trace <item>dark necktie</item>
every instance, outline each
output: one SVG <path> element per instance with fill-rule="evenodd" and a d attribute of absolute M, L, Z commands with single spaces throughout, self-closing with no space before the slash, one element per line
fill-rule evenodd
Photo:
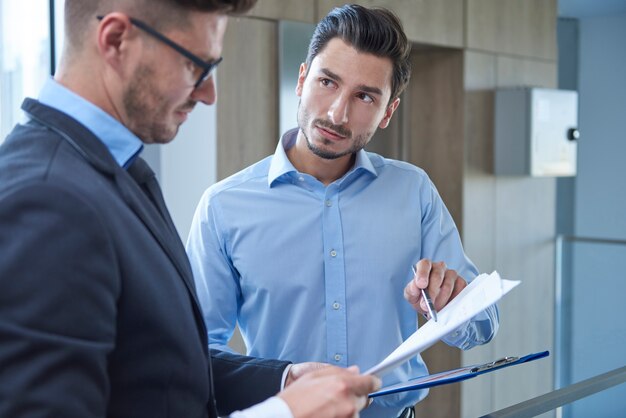
<path fill-rule="evenodd" d="M 167 225 L 171 232 L 177 235 L 178 234 L 176 230 L 167 208 L 159 185 L 155 174 L 148 164 L 142 158 L 138 158 L 128 167 L 128 172 L 148 197 L 160 214 L 163 220 Z"/>

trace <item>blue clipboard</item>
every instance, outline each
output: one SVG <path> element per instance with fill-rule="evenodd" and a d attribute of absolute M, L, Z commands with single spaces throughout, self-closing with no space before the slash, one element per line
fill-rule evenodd
<path fill-rule="evenodd" d="M 401 392 L 427 388 L 461 381 L 473 378 L 480 375 L 504 368 L 532 361 L 549 356 L 549 350 L 537 353 L 529 354 L 523 357 L 504 357 L 495 361 L 482 364 L 468 366 L 456 369 L 411 379 L 406 382 L 396 384 L 385 387 L 376 392 L 369 394 L 370 398 Z"/>

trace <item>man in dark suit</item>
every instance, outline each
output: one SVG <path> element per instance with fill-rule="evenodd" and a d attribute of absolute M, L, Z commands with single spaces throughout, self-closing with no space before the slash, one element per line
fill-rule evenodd
<path fill-rule="evenodd" d="M 66 38 L 62 61 L 54 80 L 49 80 L 37 100 L 26 99 L 22 107 L 28 120 L 14 129 L 0 149 L 0 417 L 211 417 L 233 413 L 232 417 L 351 417 L 365 404 L 364 395 L 375 389 L 379 382 L 350 370 L 329 367 L 302 374 L 311 367 L 239 356 L 207 349 L 206 332 L 196 297 L 190 266 L 151 169 L 139 156 L 144 143 L 168 143 L 198 101 L 211 105 L 216 99 L 211 72 L 219 62 L 227 14 L 246 12 L 257 0 L 66 0 Z"/>

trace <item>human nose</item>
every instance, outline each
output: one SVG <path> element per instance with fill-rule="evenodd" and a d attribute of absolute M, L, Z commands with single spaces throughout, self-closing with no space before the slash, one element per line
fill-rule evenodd
<path fill-rule="evenodd" d="M 199 101 L 207 105 L 211 105 L 215 103 L 217 99 L 217 94 L 215 82 L 213 76 L 211 76 L 195 88 L 192 93 L 192 98 L 197 101 Z"/>
<path fill-rule="evenodd" d="M 338 95 L 331 105 L 328 111 L 328 116 L 331 122 L 336 125 L 340 125 L 345 124 L 348 120 L 348 111 L 349 109 L 348 98 L 342 95 Z"/>

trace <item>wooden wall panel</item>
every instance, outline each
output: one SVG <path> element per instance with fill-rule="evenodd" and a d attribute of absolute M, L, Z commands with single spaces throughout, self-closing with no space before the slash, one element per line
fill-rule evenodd
<path fill-rule="evenodd" d="M 464 56 L 465 100 L 464 130 L 465 134 L 465 165 L 463 207 L 464 227 L 462 233 L 465 251 L 481 272 L 490 272 L 496 269 L 495 250 L 495 242 L 496 226 L 494 221 L 496 214 L 494 199 L 496 187 L 496 178 L 492 175 L 493 137 L 493 87 L 496 83 L 496 59 L 495 55 L 470 52 L 466 52 Z M 494 379 L 492 375 L 485 375 L 479 379 L 471 380 L 461 384 L 461 404 L 462 416 L 471 417 L 481 416 L 493 411 L 492 404 Z M 462 353 L 462 364 L 478 364 L 492 361 L 495 357 L 493 344 L 487 344 Z"/>
<path fill-rule="evenodd" d="M 542 59 L 555 60 L 557 55 L 556 44 L 556 34 L 557 0 L 466 0 L 466 48 L 481 50 L 497 53 L 531 57 Z"/>
<path fill-rule="evenodd" d="M 464 23 L 463 14 L 464 6 L 462 0 L 358 0 L 353 2 L 369 7 L 374 6 L 386 7 L 395 12 L 401 18 L 407 36 L 411 41 L 442 46 L 459 47 L 463 46 L 463 28 Z M 322 18 L 334 7 L 343 5 L 347 1 L 339 0 L 317 0 L 318 6 L 318 12 L 317 21 Z"/>
<path fill-rule="evenodd" d="M 224 42 L 223 63 L 218 70 L 217 135 L 217 178 L 221 179 L 240 170 L 274 152 L 279 135 L 278 130 L 278 94 L 277 23 L 249 18 L 240 18 L 230 20 Z"/>
<path fill-rule="evenodd" d="M 407 96 L 410 108 L 410 118 L 406 135 L 408 143 L 408 160 L 426 170 L 436 186 L 459 228 L 462 229 L 462 209 L 463 143 L 463 65 L 462 52 L 458 50 L 438 50 L 426 51 L 422 50 L 414 53 L 412 59 L 413 73 Z"/>
<path fill-rule="evenodd" d="M 248 14 L 248 16 L 255 17 L 265 18 L 273 20 L 288 20 L 312 23 L 316 23 L 317 14 L 315 1 L 309 0 L 260 0 Z"/>
<path fill-rule="evenodd" d="M 506 56 L 497 56 L 497 87 L 525 86 L 530 86 L 552 88 L 557 88 L 557 83 L 558 71 L 556 61 L 541 61 L 517 58 Z"/>

